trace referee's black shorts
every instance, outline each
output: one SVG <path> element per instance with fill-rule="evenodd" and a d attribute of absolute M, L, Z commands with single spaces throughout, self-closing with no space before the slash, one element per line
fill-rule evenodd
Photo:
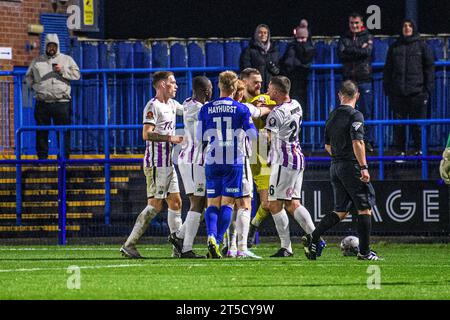
<path fill-rule="evenodd" d="M 364 210 L 372 208 L 375 204 L 375 192 L 373 186 L 369 183 L 365 183 L 360 180 L 361 174 L 359 164 L 352 161 L 331 162 L 330 172 L 331 182 L 334 195 L 334 208 L 335 212 L 349 212 L 353 205 L 356 210 Z"/>

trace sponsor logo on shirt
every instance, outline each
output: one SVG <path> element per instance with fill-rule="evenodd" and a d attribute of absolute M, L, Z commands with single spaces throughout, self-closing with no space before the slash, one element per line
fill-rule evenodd
<path fill-rule="evenodd" d="M 358 130 L 362 125 L 362 123 L 360 122 L 354 122 L 353 124 L 352 122 L 352 127 L 353 127 L 355 131 L 359 131 Z"/>
<path fill-rule="evenodd" d="M 275 118 L 271 118 L 269 121 L 269 125 L 272 127 L 276 126 L 276 119 Z"/>

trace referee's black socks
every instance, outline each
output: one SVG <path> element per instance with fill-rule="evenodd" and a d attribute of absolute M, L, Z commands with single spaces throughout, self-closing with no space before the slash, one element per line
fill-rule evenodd
<path fill-rule="evenodd" d="M 321 235 L 328 230 L 341 221 L 340 220 L 339 216 L 334 212 L 330 212 L 332 213 L 327 214 L 320 222 L 319 224 L 313 232 L 312 235 L 312 239 L 313 243 L 317 243 L 319 240 Z"/>
<path fill-rule="evenodd" d="M 359 252 L 363 255 L 365 255 L 369 253 L 370 248 L 370 244 L 371 222 L 371 215 L 367 215 L 363 214 L 365 215 L 359 215 L 358 218 L 358 225 L 359 247 Z"/>

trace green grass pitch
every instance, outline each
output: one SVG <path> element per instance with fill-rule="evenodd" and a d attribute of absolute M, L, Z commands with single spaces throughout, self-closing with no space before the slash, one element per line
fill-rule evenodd
<path fill-rule="evenodd" d="M 253 299 L 286 300 L 311 299 L 450 299 L 450 246 L 446 244 L 421 245 L 403 244 L 379 244 L 372 246 L 386 260 L 376 262 L 358 261 L 353 257 L 342 257 L 337 244 L 330 244 L 318 261 L 307 261 L 298 243 L 294 245 L 295 256 L 290 258 L 269 258 L 277 249 L 277 244 L 262 244 L 255 249 L 256 253 L 262 256 L 263 260 L 237 259 L 207 260 L 183 260 L 170 257 L 171 250 L 169 245 L 143 245 L 138 247 L 147 260 L 129 260 L 121 257 L 117 246 L 18 247 L 0 247 L 0 299 L 151 299 L 188 300 L 192 299 L 213 300 L 249 300 Z M 379 274 L 380 289 L 369 289 L 367 283 L 374 283 L 373 279 Z M 77 283 L 74 277 L 78 273 L 68 270 L 69 265 L 79 267 L 80 279 Z M 196 252 L 206 252 L 206 247 L 195 246 Z M 70 287 L 79 283 L 79 289 L 68 289 L 68 282 Z"/>

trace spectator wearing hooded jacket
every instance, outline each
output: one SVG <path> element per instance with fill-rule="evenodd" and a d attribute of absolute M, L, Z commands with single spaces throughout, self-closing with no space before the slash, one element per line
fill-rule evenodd
<path fill-rule="evenodd" d="M 70 125 L 71 121 L 71 90 L 70 81 L 80 79 L 80 72 L 79 68 L 75 62 L 70 56 L 60 53 L 59 39 L 57 34 L 47 34 L 45 40 L 45 53 L 33 60 L 26 74 L 26 83 L 33 89 L 36 100 L 34 116 L 38 126 L 50 126 L 53 120 L 53 125 Z M 38 159 L 42 160 L 48 158 L 48 131 L 38 131 L 36 134 L 36 148 Z M 64 132 L 64 154 L 65 158 L 69 158 L 70 142 L 70 131 Z"/>
<path fill-rule="evenodd" d="M 390 105 L 393 111 L 394 120 L 411 119 L 423 119 L 427 118 L 427 105 L 434 88 L 434 56 L 432 51 L 425 41 L 421 39 L 416 26 L 413 20 L 405 19 L 402 25 L 402 32 L 398 40 L 389 47 L 384 69 L 383 86 L 386 94 L 389 98 Z M 406 155 L 406 126 L 400 125 L 394 126 L 394 134 L 395 144 L 398 149 L 400 155 Z M 413 137 L 416 156 L 421 154 L 421 130 L 419 126 L 413 126 Z"/>
<path fill-rule="evenodd" d="M 277 46 L 271 39 L 270 30 L 268 26 L 264 24 L 257 25 L 254 36 L 248 47 L 243 51 L 240 57 L 240 71 L 241 71 L 247 68 L 256 68 L 261 74 L 263 82 L 262 85 L 262 91 L 266 93 L 271 77 L 280 74 L 279 61 L 279 51 Z"/>
<path fill-rule="evenodd" d="M 373 94 L 372 75 L 372 69 L 371 65 L 372 61 L 373 37 L 369 32 L 364 25 L 363 18 L 360 14 L 356 13 L 349 14 L 349 31 L 340 38 L 338 44 L 338 56 L 343 65 L 343 80 L 351 80 L 357 83 L 360 93 L 360 97 L 357 108 L 363 115 L 365 120 L 374 120 Z M 365 128 L 366 134 L 365 139 L 367 151 L 373 152 L 374 132 L 373 127 L 368 126 Z"/>
<path fill-rule="evenodd" d="M 307 109 L 307 95 L 308 77 L 310 70 L 310 66 L 316 53 L 316 50 L 312 42 L 307 20 L 302 19 L 299 25 L 294 30 L 294 40 L 288 44 L 286 51 L 280 62 L 282 74 L 286 75 L 291 81 L 291 97 L 296 100 L 299 101 L 302 107 L 304 114 Z"/>

